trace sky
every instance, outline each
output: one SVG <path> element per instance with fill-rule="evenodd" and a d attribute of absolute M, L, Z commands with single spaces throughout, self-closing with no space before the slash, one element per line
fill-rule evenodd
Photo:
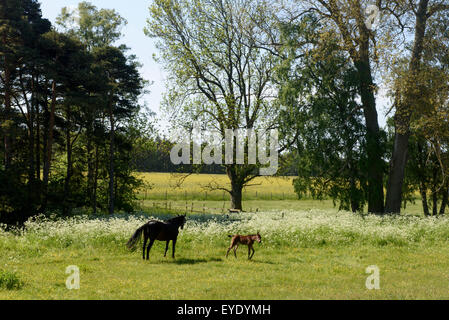
<path fill-rule="evenodd" d="M 99 9 L 103 8 L 108 9 L 114 9 L 129 23 L 122 29 L 123 37 L 116 44 L 124 44 L 130 48 L 129 54 L 135 54 L 140 62 L 144 65 L 140 71 L 144 79 L 154 83 L 147 89 L 151 92 L 141 98 L 148 106 L 152 110 L 157 113 L 159 119 L 160 129 L 164 130 L 167 124 L 159 107 L 163 97 L 165 78 L 163 68 L 153 60 L 153 54 L 157 53 L 155 46 L 155 41 L 144 34 L 143 30 L 146 25 L 146 21 L 149 16 L 149 12 L 148 8 L 151 4 L 151 0 L 92 0 L 88 1 Z M 63 7 L 76 8 L 80 0 L 40 0 L 43 16 L 48 19 L 54 24 Z"/>
<path fill-rule="evenodd" d="M 155 44 L 155 40 L 146 36 L 143 31 L 149 16 L 149 7 L 152 0 L 90 0 L 90 2 L 98 8 L 115 9 L 129 23 L 122 29 L 123 37 L 117 44 L 124 44 L 131 49 L 129 52 L 135 54 L 143 65 L 141 71 L 143 78 L 154 83 L 148 88 L 150 92 L 141 98 L 152 111 L 156 112 L 160 131 L 167 132 L 168 121 L 160 109 L 160 105 L 165 89 L 165 83 L 166 75 L 161 65 L 154 61 L 153 54 L 158 54 Z M 76 8 L 80 0 L 40 0 L 43 16 L 48 19 L 54 24 L 56 18 L 64 7 Z M 380 126 L 385 127 L 386 121 L 385 114 L 391 104 L 388 99 L 383 96 L 379 96 L 377 100 Z"/>

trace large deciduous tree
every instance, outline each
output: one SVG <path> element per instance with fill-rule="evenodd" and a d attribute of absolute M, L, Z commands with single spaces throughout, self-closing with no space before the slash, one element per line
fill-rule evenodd
<path fill-rule="evenodd" d="M 378 111 L 376 105 L 376 87 L 373 66 L 373 58 L 375 58 L 375 46 L 376 36 L 366 23 L 367 19 L 365 12 L 368 1 L 350 0 L 346 1 L 328 0 L 319 0 L 317 1 L 305 1 L 301 3 L 305 11 L 314 12 L 322 18 L 323 23 L 326 21 L 339 37 L 341 50 L 346 53 L 348 57 L 352 62 L 357 72 L 359 92 L 363 110 L 366 129 L 366 140 L 368 164 L 367 168 L 368 182 L 368 211 L 374 213 L 382 213 L 384 209 L 384 193 L 383 180 L 385 167 L 383 157 L 382 133 L 378 121 Z"/>
<path fill-rule="evenodd" d="M 270 2 L 255 0 L 211 0 L 197 1 L 155 0 L 150 8 L 150 16 L 146 30 L 149 36 L 157 38 L 162 61 L 170 75 L 171 80 L 167 106 L 170 113 L 178 124 L 187 127 L 197 120 L 202 121 L 205 128 L 217 130 L 224 138 L 226 130 L 269 128 L 276 115 L 272 102 L 275 95 L 272 83 L 272 78 L 275 64 L 273 55 L 261 47 L 261 43 L 267 43 L 264 34 L 259 27 L 261 22 L 270 24 Z M 230 193 L 232 209 L 242 209 L 242 189 L 250 183 L 259 173 L 256 165 L 241 164 L 225 164 L 226 172 L 230 180 L 231 188 L 220 186 L 214 186 Z M 248 154 L 245 147 L 245 160 Z"/>
<path fill-rule="evenodd" d="M 406 77 L 399 77 L 404 81 L 396 81 L 395 106 L 395 133 L 392 157 L 390 163 L 390 171 L 387 188 L 386 205 L 385 211 L 388 213 L 400 213 L 402 200 L 403 185 L 408 157 L 409 140 L 411 135 L 410 128 L 410 123 L 413 116 L 419 114 L 422 90 L 419 86 L 423 74 L 421 71 L 422 59 L 425 48 L 427 31 L 429 28 L 434 28 L 433 24 L 441 25 L 447 23 L 437 17 L 449 13 L 449 5 L 443 1 L 421 0 L 419 1 L 410 1 L 405 4 L 404 25 L 407 25 L 406 17 L 414 21 L 414 34 L 410 52 L 407 52 L 408 65 L 405 71 Z M 432 41 L 439 41 L 436 38 Z"/>
<path fill-rule="evenodd" d="M 366 171 L 366 145 L 364 133 L 363 113 L 357 100 L 358 92 L 357 73 L 341 51 L 338 44 L 338 39 L 325 26 L 320 24 L 316 15 L 308 14 L 295 24 L 285 24 L 282 28 L 282 40 L 284 44 L 281 54 L 283 59 L 278 72 L 279 86 L 279 101 L 283 108 L 280 119 L 290 131 L 294 127 L 298 132 L 295 142 L 297 154 L 298 178 L 294 180 L 295 191 L 301 197 L 307 194 L 316 199 L 330 197 L 336 202 L 340 202 L 340 209 L 356 211 L 362 211 L 367 200 Z"/>

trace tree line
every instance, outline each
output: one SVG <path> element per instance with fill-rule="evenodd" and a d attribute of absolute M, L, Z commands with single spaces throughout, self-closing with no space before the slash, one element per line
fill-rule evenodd
<path fill-rule="evenodd" d="M 417 192 L 421 194 L 425 214 L 445 213 L 448 195 L 448 85 L 449 5 L 443 0 L 393 1 L 375 1 L 375 11 L 371 1 L 293 0 L 279 2 L 263 0 L 205 0 L 199 1 L 155 0 L 150 7 L 150 16 L 146 29 L 147 35 L 156 39 L 160 50 L 159 59 L 170 73 L 170 81 L 164 107 L 172 115 L 174 126 L 192 128 L 192 122 L 200 120 L 206 127 L 216 129 L 223 137 L 226 130 L 279 128 L 283 144 L 279 151 L 297 165 L 299 178 L 293 184 L 299 196 L 308 193 L 317 198 L 331 197 L 344 209 L 382 214 L 400 212 L 403 205 Z M 218 186 L 214 188 L 229 191 L 233 208 L 242 209 L 241 192 L 257 175 L 257 165 L 233 165 L 224 166 L 232 187 Z M 382 128 L 379 123 L 380 91 L 392 99 L 388 128 Z"/>
<path fill-rule="evenodd" d="M 89 3 L 83 1 L 74 12 L 63 8 L 55 26 L 42 16 L 39 3 L 34 0 L 7 0 L 0 3 L 0 59 L 1 79 L 0 85 L 1 117 L 0 134 L 2 138 L 0 152 L 3 160 L 0 165 L 0 221 L 8 223 L 22 223 L 35 214 L 57 209 L 67 216 L 74 208 L 83 207 L 90 208 L 94 213 L 98 209 L 112 213 L 115 209 L 132 210 L 132 193 L 138 182 L 132 175 L 130 165 L 133 140 L 141 134 L 133 123 L 142 124 L 138 99 L 145 89 L 146 84 L 139 72 L 139 64 L 135 57 L 128 54 L 125 46 L 114 46 L 121 36 L 121 27 L 127 22 L 114 10 L 98 9 Z"/>
<path fill-rule="evenodd" d="M 170 117 L 172 128 L 191 130 L 198 121 L 205 129 L 215 130 L 225 136 L 225 130 L 279 130 L 282 169 L 277 174 L 295 174 L 294 188 L 299 197 L 309 193 L 316 199 L 333 198 L 341 209 L 382 214 L 397 213 L 419 193 L 425 215 L 444 214 L 448 203 L 449 174 L 449 6 L 443 0 L 376 0 L 378 22 L 368 8 L 372 1 L 300 0 L 277 1 L 259 0 L 154 0 L 150 5 L 145 34 L 157 40 L 158 60 L 169 74 L 166 94 L 161 108 Z M 208 166 L 174 166 L 169 159 L 171 149 L 177 142 L 161 136 L 152 124 L 153 114 L 138 100 L 148 85 L 139 72 L 140 64 L 124 45 L 117 45 L 126 21 L 115 10 L 99 9 L 88 2 L 81 2 L 75 10 L 64 8 L 53 25 L 43 17 L 37 0 L 4 0 L 0 5 L 0 120 L 0 156 L 0 220 L 9 223 L 21 222 L 38 213 L 56 209 L 66 214 L 80 207 L 112 213 L 116 210 L 132 211 L 134 194 L 140 182 L 132 175 L 133 171 L 152 171 L 226 173 L 230 181 L 230 187 L 211 183 L 208 188 L 228 191 L 233 209 L 242 209 L 242 189 L 252 184 L 263 164 L 232 164 Z M 381 110 L 380 96 L 389 97 L 388 110 Z M 389 120 L 383 129 L 378 121 L 382 111 Z M 248 138 L 245 142 L 244 159 L 248 160 Z M 233 151 L 236 159 L 237 148 L 235 143 Z"/>

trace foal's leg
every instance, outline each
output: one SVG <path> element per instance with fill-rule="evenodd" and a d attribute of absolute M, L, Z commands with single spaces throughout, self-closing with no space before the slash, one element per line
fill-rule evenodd
<path fill-rule="evenodd" d="M 239 246 L 238 243 L 234 248 L 234 253 L 236 259 L 237 257 L 236 252 Z"/>
<path fill-rule="evenodd" d="M 172 258 L 175 259 L 175 251 L 176 239 L 173 239 L 172 241 L 173 247 L 172 254 Z"/>
<path fill-rule="evenodd" d="M 251 246 L 252 254 L 250 258 L 248 259 L 252 259 L 252 258 L 254 255 L 255 251 L 252 245 Z"/>
<path fill-rule="evenodd" d="M 152 247 L 154 243 L 155 239 L 150 239 L 150 242 L 147 248 L 147 251 L 146 260 L 149 260 L 149 254 L 150 250 Z"/>
<path fill-rule="evenodd" d="M 233 247 L 231 247 L 233 246 L 229 247 L 226 254 L 226 258 L 228 258 L 228 255 L 230 251 Z"/>
<path fill-rule="evenodd" d="M 235 247 L 236 244 L 234 240 L 231 240 L 231 242 L 230 246 L 227 251 L 226 255 L 226 259 L 227 258 L 230 251 L 231 250 Z"/>
<path fill-rule="evenodd" d="M 165 258 L 168 250 L 169 244 L 169 242 L 171 241 L 167 241 L 166 244 L 165 252 L 164 256 Z"/>

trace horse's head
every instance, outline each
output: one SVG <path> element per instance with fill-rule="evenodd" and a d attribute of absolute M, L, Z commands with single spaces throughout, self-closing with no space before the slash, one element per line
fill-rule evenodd
<path fill-rule="evenodd" d="M 181 229 L 183 229 L 186 222 L 186 215 L 182 215 L 178 217 L 177 218 L 178 222 Z"/>
<path fill-rule="evenodd" d="M 186 215 L 180 215 L 182 216 L 178 216 L 167 221 L 168 222 L 177 226 L 177 227 L 181 227 L 181 229 L 183 229 L 186 222 Z"/>
<path fill-rule="evenodd" d="M 257 232 L 257 240 L 260 244 L 261 242 L 261 236 L 259 232 Z"/>

